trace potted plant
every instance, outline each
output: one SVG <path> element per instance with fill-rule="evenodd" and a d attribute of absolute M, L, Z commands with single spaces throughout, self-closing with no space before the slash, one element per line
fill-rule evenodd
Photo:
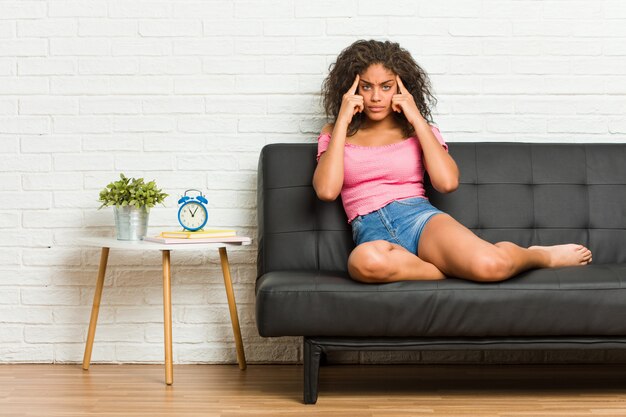
<path fill-rule="evenodd" d="M 146 235 L 150 208 L 154 207 L 158 203 L 162 203 L 168 194 L 162 192 L 156 185 L 154 181 L 145 183 L 143 178 L 128 178 L 124 174 L 120 174 L 120 179 L 107 185 L 104 189 L 100 191 L 99 200 L 102 204 L 99 209 L 110 206 L 114 206 L 116 230 L 117 240 L 140 240 Z"/>

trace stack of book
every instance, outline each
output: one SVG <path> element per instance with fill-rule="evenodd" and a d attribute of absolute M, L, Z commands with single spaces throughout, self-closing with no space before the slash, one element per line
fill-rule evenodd
<path fill-rule="evenodd" d="M 157 236 L 147 236 L 142 240 L 146 241 L 167 244 L 183 244 L 204 243 L 227 242 L 241 242 L 243 238 L 237 236 L 235 230 L 227 229 L 206 229 L 193 232 L 191 231 L 163 231 Z"/>

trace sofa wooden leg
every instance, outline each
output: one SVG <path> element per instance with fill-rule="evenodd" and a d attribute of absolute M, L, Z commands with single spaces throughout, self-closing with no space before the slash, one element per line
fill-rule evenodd
<path fill-rule="evenodd" d="M 312 342 L 308 338 L 304 338 L 303 344 L 304 348 L 304 404 L 316 404 L 318 393 L 320 360 L 323 353 L 322 347 Z"/>

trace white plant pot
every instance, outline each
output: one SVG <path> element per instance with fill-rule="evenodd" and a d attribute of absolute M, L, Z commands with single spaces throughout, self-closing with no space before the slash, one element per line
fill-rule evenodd
<path fill-rule="evenodd" d="M 116 236 L 118 240 L 142 240 L 147 233 L 149 214 L 149 208 L 144 207 L 138 208 L 131 206 L 124 207 L 114 207 L 116 231 Z"/>

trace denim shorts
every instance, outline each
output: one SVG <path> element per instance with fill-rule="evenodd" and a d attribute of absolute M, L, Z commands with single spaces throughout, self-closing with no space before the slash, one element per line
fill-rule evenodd
<path fill-rule="evenodd" d="M 393 201 L 385 206 L 373 212 L 355 218 L 351 223 L 354 242 L 358 245 L 362 243 L 378 240 L 383 240 L 400 245 L 412 253 L 417 254 L 419 240 L 425 226 L 432 216 L 443 212 L 432 206 L 427 198 L 419 197 Z"/>

